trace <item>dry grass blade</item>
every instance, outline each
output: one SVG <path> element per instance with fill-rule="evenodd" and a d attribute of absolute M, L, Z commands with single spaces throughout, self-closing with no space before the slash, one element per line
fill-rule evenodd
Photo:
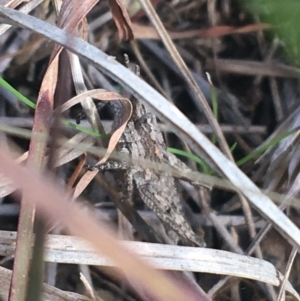
<path fill-rule="evenodd" d="M 226 156 L 232 160 L 233 158 L 225 138 L 215 117 L 204 95 L 200 89 L 190 71 L 180 55 L 158 16 L 150 1 L 148 0 L 140 0 L 141 3 L 147 15 L 155 27 L 161 39 L 178 68 L 182 74 L 184 79 L 187 83 L 196 98 L 195 105 L 201 109 L 204 113 L 206 117 L 213 129 L 216 135 L 221 148 Z"/>
<path fill-rule="evenodd" d="M 284 277 L 275 268 L 272 264 L 266 261 L 251 257 L 220 250 L 207 249 L 201 249 L 201 252 L 197 248 L 136 242 L 124 242 L 123 245 L 130 250 L 145 259 L 153 266 L 160 269 L 198 272 L 232 276 L 260 281 L 274 285 L 279 287 Z M 102 265 L 113 266 L 112 262 L 103 257 L 98 255 L 91 247 L 82 240 L 76 237 L 57 235 L 48 235 L 45 259 L 47 261 L 73 264 Z M 14 244 L 15 232 L 0 231 L 0 255 L 6 255 L 14 251 Z M 289 282 L 287 280 L 285 289 L 293 295 L 296 299 L 300 300 L 300 297 Z M 8 240 L 10 240 L 11 244 L 7 244 Z"/>
<path fill-rule="evenodd" d="M 14 186 L 13 186 L 11 181 L 7 178 L 3 176 L 1 176 L 0 181 L 0 197 L 4 197 L 8 195 L 14 191 L 16 191 L 15 190 Z"/>
<path fill-rule="evenodd" d="M 91 299 L 97 301 L 95 300 L 99 300 L 96 297 L 95 293 L 92 287 L 91 286 L 91 285 L 84 275 L 80 272 L 80 279 L 84 285 L 86 290 L 91 298 Z M 100 301 L 102 301 L 101 298 Z"/>
<path fill-rule="evenodd" d="M 274 62 L 263 62 L 247 61 L 223 59 L 217 59 L 215 60 L 206 60 L 205 68 L 209 70 L 213 70 L 217 67 L 218 71 L 222 73 L 231 73 L 247 75 L 274 76 L 273 77 L 300 78 L 300 69 L 282 64 Z"/>
<path fill-rule="evenodd" d="M 81 295 L 75 293 L 69 292 L 65 292 L 59 289 L 53 287 L 49 285 L 44 284 L 43 289 L 43 300 L 46 301 L 89 301 L 90 299 Z M 12 272 L 9 270 L 2 267 L 0 267 L 0 299 L 3 300 L 8 300 L 8 294 L 11 280 Z"/>
<path fill-rule="evenodd" d="M 18 7 L 17 6 L 24 2 L 27 2 L 27 0 L 1 0 L 0 3 L 0 5 L 2 5 L 12 8 Z"/>
<path fill-rule="evenodd" d="M 240 126 L 232 124 L 221 124 L 221 129 L 223 133 L 230 134 L 242 134 L 259 135 L 263 135 L 267 134 L 267 130 L 266 126 L 259 126 L 255 125 L 247 126 Z M 32 128 L 33 118 L 13 117 L 0 117 L 0 123 L 6 124 L 6 125 L 19 127 L 24 128 Z M 206 124 L 194 123 L 200 131 L 205 134 L 211 134 L 213 133 L 212 129 L 210 125 Z M 158 122 L 158 125 L 161 131 L 168 133 L 171 132 L 169 128 L 166 124 Z M 103 124 L 105 128 L 111 127 L 111 121 L 103 120 Z M 84 126 L 88 126 L 88 122 L 84 120 L 80 122 Z M 69 121 L 73 121 L 70 118 Z"/>
<path fill-rule="evenodd" d="M 200 37 L 207 38 L 218 37 L 240 33 L 249 33 L 260 30 L 270 28 L 270 25 L 266 24 L 254 24 L 252 25 L 248 25 L 240 28 L 236 28 L 231 26 L 217 26 L 207 29 L 202 30 L 202 29 L 184 31 L 176 32 L 172 32 L 168 31 L 168 33 L 172 39 L 176 40 L 177 39 L 187 39 Z M 138 39 L 160 39 L 160 38 L 156 30 L 152 27 L 135 23 L 133 23 L 132 26 L 135 38 Z"/>
<path fill-rule="evenodd" d="M 278 296 L 277 301 L 285 300 L 285 296 L 283 299 L 283 297 L 285 293 L 285 288 L 287 284 L 288 280 L 291 270 L 293 264 L 296 256 L 298 252 L 298 249 L 294 247 L 295 248 L 293 248 L 288 261 L 286 269 L 284 276 L 284 278 L 280 287 L 279 293 Z"/>
<path fill-rule="evenodd" d="M 106 133 L 105 132 L 99 116 L 97 108 L 91 97 L 87 97 L 81 100 L 81 105 L 90 123 L 93 130 L 102 134 Z M 78 56 L 70 52 L 68 52 L 71 68 L 73 81 L 77 95 L 87 91 L 84 81 L 80 63 Z M 97 139 L 98 146 L 103 146 L 101 139 Z"/>
<path fill-rule="evenodd" d="M 28 281 L 28 270 L 31 257 L 31 246 L 33 239 L 33 229 L 35 218 L 35 205 L 28 203 L 26 199 L 28 196 L 24 193 L 23 195 L 18 226 L 18 233 L 17 246 L 15 256 L 11 288 L 9 300 L 14 301 L 22 300 L 26 294 L 26 288 Z M 59 52 L 58 55 L 54 57 L 47 70 L 42 83 L 37 103 L 32 132 L 38 134 L 42 133 L 47 137 L 50 131 L 52 117 L 54 98 L 54 93 L 56 86 L 58 71 L 58 58 Z M 27 164 L 39 170 L 43 169 L 47 143 L 46 139 L 41 140 L 33 136 L 30 143 Z"/>
<path fill-rule="evenodd" d="M 72 0 L 64 1 L 56 0 L 55 3 L 56 12 L 58 16 L 58 26 L 70 32 L 74 32 L 77 28 L 80 21 L 85 25 L 85 19 L 86 15 L 93 7 L 98 1 L 98 0 L 85 1 L 83 5 L 80 3 Z M 71 68 L 72 76 L 76 92 L 79 94 L 87 90 L 84 82 L 80 62 L 78 56 L 72 53 L 68 52 Z M 93 101 L 90 97 L 85 98 L 87 99 L 82 99 L 81 104 L 92 126 L 92 129 L 97 132 L 104 133 L 104 130 L 95 105 Z M 97 143 L 103 147 L 101 139 L 97 139 Z M 81 38 L 85 35 L 80 32 Z"/>
<path fill-rule="evenodd" d="M 96 251 L 102 254 L 113 262 L 127 273 L 137 283 L 147 290 L 151 296 L 155 297 L 159 300 L 196 300 L 180 285 L 173 282 L 161 273 L 152 269 L 145 263 L 136 257 L 127 249 L 121 246 L 121 244 L 115 240 L 105 226 L 100 224 L 94 220 L 92 213 L 83 210 L 77 205 L 73 203 L 61 193 L 58 193 L 59 189 L 49 183 L 49 179 L 44 179 L 39 175 L 30 167 L 25 168 L 15 165 L 12 159 L 2 151 L 0 154 L 0 171 L 10 177 L 16 187 L 22 190 L 29 197 L 25 200 L 38 205 L 39 210 L 46 216 L 57 219 L 69 230 L 71 234 L 79 236 L 87 240 Z M 43 193 L 43 199 L 38 192 Z"/>
<path fill-rule="evenodd" d="M 68 181 L 66 186 L 67 190 L 71 190 L 75 183 L 77 179 L 80 175 L 81 170 L 83 169 L 86 163 L 86 154 L 82 155 L 74 171 Z"/>
<path fill-rule="evenodd" d="M 78 133 L 67 141 L 64 142 L 57 152 L 57 160 L 55 164 L 56 167 L 60 166 L 69 162 L 77 158 L 83 154 L 86 150 L 84 149 L 80 149 L 74 148 L 74 145 L 79 144 L 83 144 L 87 146 L 87 147 L 91 147 L 94 143 L 95 142 L 93 137 L 84 133 Z"/>
<path fill-rule="evenodd" d="M 21 12 L 26 14 L 30 12 L 35 9 L 38 5 L 42 3 L 45 0 L 32 0 L 28 2 L 28 1 L 24 1 L 16 0 L 18 1 L 13 0 L 11 1 L 2 1 L 5 3 L 10 3 L 14 5 L 15 4 L 22 2 L 27 2 L 27 3 L 22 6 L 19 10 Z M 7 31 L 11 26 L 10 25 L 2 24 L 0 26 L 0 35 L 1 35 Z"/>

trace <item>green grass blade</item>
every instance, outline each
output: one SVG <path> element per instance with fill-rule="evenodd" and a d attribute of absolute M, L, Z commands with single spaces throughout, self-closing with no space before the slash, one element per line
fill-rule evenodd
<path fill-rule="evenodd" d="M 0 76 L 0 85 L 6 89 L 10 92 L 21 101 L 28 106 L 34 109 L 36 108 L 36 104 L 27 98 L 22 94 L 15 89 L 7 82 L 2 78 Z"/>
<path fill-rule="evenodd" d="M 204 173 L 207 174 L 208 172 L 208 165 L 205 163 L 206 162 L 197 156 L 191 153 L 178 149 L 168 147 L 167 150 L 172 153 L 178 155 L 188 158 L 194 161 L 200 165 Z"/>
<path fill-rule="evenodd" d="M 14 88 L 7 82 L 2 78 L 0 76 L 0 85 L 2 86 L 10 92 L 21 101 L 26 105 L 33 109 L 37 108 L 36 107 L 36 104 L 30 100 Z M 108 137 L 108 135 L 104 135 L 87 128 L 79 125 L 75 123 L 69 121 L 65 119 L 61 119 L 62 122 L 68 126 L 77 130 L 95 137 L 99 137 L 104 138 Z"/>
<path fill-rule="evenodd" d="M 109 136 L 110 135 L 101 134 L 90 129 L 79 125 L 68 120 L 63 118 L 61 118 L 62 123 L 63 123 L 68 126 L 82 132 L 95 137 L 108 138 Z"/>
<path fill-rule="evenodd" d="M 271 140 L 269 143 L 258 148 L 237 162 L 236 161 L 237 166 L 240 166 L 264 152 L 270 148 L 276 145 L 282 141 L 282 140 L 291 135 L 295 133 L 298 129 L 299 128 L 297 128 L 280 135 Z"/>

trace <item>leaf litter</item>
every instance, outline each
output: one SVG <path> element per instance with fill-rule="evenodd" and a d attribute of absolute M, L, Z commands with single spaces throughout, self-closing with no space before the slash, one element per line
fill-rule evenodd
<path fill-rule="evenodd" d="M 225 135 L 228 145 L 238 143 L 233 155 L 236 161 L 241 159 L 259 147 L 267 137 L 276 137 L 297 128 L 298 110 L 294 110 L 299 96 L 297 81 L 299 71 L 297 66 L 292 66 L 285 53 L 285 47 L 280 43 L 274 51 L 269 33 L 270 28 L 274 29 L 271 23 L 260 21 L 235 1 L 211 2 L 209 6 L 207 1 L 191 2 L 176 1 L 169 3 L 160 1 L 156 6 L 159 15 L 179 51 L 208 100 L 211 95 L 203 71 L 209 71 L 217 91 L 220 116 L 218 121 L 221 127 L 231 125 L 231 131 Z M 78 25 L 80 21 L 89 23 L 94 22 L 108 11 L 107 3 L 95 1 L 86 1 L 82 5 L 75 1 L 63 1 L 57 23 L 62 29 L 88 39 L 92 43 L 98 46 L 110 56 L 111 62 L 122 61 L 123 53 L 129 53 L 133 62 L 137 49 L 119 40 L 136 38 L 141 52 L 150 72 L 157 80 L 170 98 L 191 121 L 200 126 L 206 124 L 205 116 L 197 108 L 182 77 L 169 57 L 168 53 L 156 41 L 157 35 L 140 10 L 131 16 L 121 2 L 110 1 L 112 16 L 103 21 L 101 27 L 93 27 L 93 31 L 80 32 Z M 5 55 L 9 53 L 8 44 L 4 43 L 0 53 L 3 58 L 10 60 L 3 76 L 32 99 L 46 99 L 54 97 L 54 90 L 57 80 L 72 88 L 65 90 L 64 104 L 55 107 L 58 113 L 74 120 L 78 111 L 78 104 L 89 96 L 95 100 L 97 95 L 108 102 L 112 100 L 120 101 L 124 117 L 118 130 L 113 132 L 109 141 L 106 155 L 102 160 L 106 160 L 113 151 L 120 138 L 130 116 L 130 101 L 125 98 L 126 92 L 114 82 L 109 83 L 119 92 L 94 90 L 105 87 L 106 83 L 102 79 L 98 79 L 103 86 L 94 87 L 85 61 L 80 61 L 86 91 L 75 98 L 71 80 L 56 78 L 57 63 L 54 58 L 63 50 L 57 45 L 49 64 L 54 68 L 44 75 L 49 55 L 36 55 L 38 49 L 30 55 L 22 66 L 18 64 L 17 60 Z M 258 161 L 250 160 L 241 168 L 259 187 L 281 193 L 283 201 L 293 188 L 293 195 L 298 195 L 294 185 L 298 175 L 298 138 L 297 134 L 286 138 L 271 148 Z M 280 234 L 272 229 L 260 244 L 263 260 L 272 262 L 276 268 L 283 273 L 288 270 L 290 283 L 299 291 L 297 256 L 291 267 L 287 268 L 291 248 Z M 231 287 L 219 284 L 219 290 L 214 290 L 214 296 L 222 299 L 234 294 L 235 286 L 241 300 L 257 297 L 275 299 L 277 292 L 258 283 L 253 284 L 240 278 Z M 96 202 L 101 204 L 101 210 L 115 210 L 104 191 L 93 182 L 94 173 L 88 171 L 75 185 L 75 197 L 83 192 L 91 207 Z M 207 200 L 210 207 L 219 214 L 225 215 L 234 222 L 235 217 L 241 217 L 242 213 L 236 195 L 231 192 L 215 189 Z M 84 151 L 62 147 L 56 151 L 57 162 L 65 164 L 60 168 L 64 173 L 63 180 L 67 181 L 70 171 L 76 168 L 76 160 Z M 227 248 L 227 244 L 212 226 L 204 226 L 208 245 L 214 248 Z M 211 292 L 218 284 L 221 277 L 204 274 L 200 278 L 197 274 L 196 282 L 207 292 Z M 33 112 L 23 114 L 19 111 L 8 102 L 1 115 L 12 119 L 25 118 L 32 120 Z M 251 242 L 246 226 L 235 227 L 238 246 L 244 251 Z M 49 127 L 50 110 L 43 107 L 34 113 L 35 117 L 45 116 L 37 129 L 45 133 Z M 187 191 L 181 194 L 192 211 L 205 216 L 200 204 L 188 195 L 196 195 Z M 116 288 L 107 288 L 107 283 L 115 284 L 116 280 L 107 276 L 94 287 L 104 288 L 117 296 L 121 294 Z M 96 141 L 79 132 L 67 139 L 93 146 Z M 298 208 L 289 203 L 288 217 L 297 224 Z M 169 142 L 172 147 L 183 148 L 182 141 L 170 134 L 166 134 Z M 38 7 L 34 14 L 38 18 L 46 8 L 51 16 L 55 14 L 45 5 Z M 263 126 L 269 134 L 257 133 L 251 128 L 258 125 Z M 25 158 L 28 150 L 26 139 L 17 142 L 24 151 Z M 9 185 L 1 188 L 0 196 L 4 197 L 10 193 Z M 80 281 L 78 277 L 71 289 L 80 293 Z M 235 126 L 242 126 L 248 134 L 235 133 Z M 0 37 L 18 35 L 16 28 L 4 34 Z M 4 134 L 0 137 L 10 147 L 10 139 L 16 140 Z M 57 283 L 61 282 L 67 290 L 70 286 L 65 279 L 57 278 Z M 155 216 L 149 212 L 149 224 L 157 224 Z M 110 107 L 108 103 L 101 114 L 110 116 Z M 15 56 L 21 55 L 22 43 L 15 51 Z M 148 82 L 149 76 L 142 69 L 142 77 Z M 60 54 L 60 64 L 66 67 L 65 60 Z M 41 154 L 47 154 L 49 149 L 41 148 Z M 245 296 L 243 292 L 251 287 L 252 291 Z M 135 231 L 131 230 L 135 239 L 140 239 Z M 132 297 L 130 292 L 122 292 L 125 296 Z M 24 76 L 19 77 L 18 70 L 22 70 Z M 166 124 L 166 133 L 171 130 Z M 109 19 L 114 18 L 115 26 Z M 102 272 L 92 270 L 93 274 Z M 46 50 L 45 42 L 41 47 Z M 253 211 L 255 217 L 260 216 Z M 87 16 L 87 21 L 81 21 Z M 45 121 L 49 125 L 44 127 Z"/>

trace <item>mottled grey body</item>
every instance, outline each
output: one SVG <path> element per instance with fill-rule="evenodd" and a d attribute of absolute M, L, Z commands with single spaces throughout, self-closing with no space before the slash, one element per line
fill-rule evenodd
<path fill-rule="evenodd" d="M 118 183 L 122 183 L 122 190 L 126 198 L 130 199 L 134 189 L 136 187 L 141 198 L 148 208 L 154 211 L 156 214 L 166 226 L 167 233 L 172 242 L 176 243 L 177 239 L 174 239 L 174 233 L 188 244 L 196 245 L 201 247 L 205 246 L 203 239 L 195 234 L 185 217 L 184 212 L 175 183 L 174 179 L 168 172 L 156 172 L 152 170 L 115 161 L 109 161 L 104 164 L 95 167 L 101 170 L 120 170 Z M 187 166 L 173 155 L 168 152 L 161 132 L 157 124 L 156 116 L 150 112 L 147 112 L 144 106 L 135 100 L 132 101 L 133 107 L 133 114 L 128 124 L 118 147 L 118 152 L 129 154 L 134 159 L 145 159 L 160 163 L 164 163 L 178 166 L 187 168 Z"/>

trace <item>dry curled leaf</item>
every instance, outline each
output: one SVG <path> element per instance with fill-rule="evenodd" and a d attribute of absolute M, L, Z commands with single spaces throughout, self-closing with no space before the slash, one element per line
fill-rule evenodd
<path fill-rule="evenodd" d="M 58 26 L 63 29 L 64 29 L 70 33 L 74 31 L 74 30 L 81 20 L 83 20 L 90 10 L 96 5 L 99 0 L 90 0 L 80 1 L 68 0 L 64 0 L 61 7 L 58 17 Z"/>
<path fill-rule="evenodd" d="M 83 99 L 88 96 L 104 101 L 119 100 L 123 106 L 123 110 L 122 119 L 119 126 L 112 134 L 108 144 L 107 151 L 105 155 L 97 164 L 101 164 L 105 162 L 109 157 L 115 148 L 120 138 L 126 127 L 128 121 L 131 116 L 132 112 L 132 106 L 130 101 L 117 93 L 113 92 L 109 92 L 102 89 L 97 89 L 99 90 L 94 90 L 88 91 L 77 96 L 67 102 L 62 106 L 61 110 L 65 110 L 81 101 Z M 77 184 L 73 194 L 73 198 L 76 199 L 80 195 L 93 179 L 99 171 L 87 171 Z"/>
<path fill-rule="evenodd" d="M 132 110 L 131 102 L 117 93 L 111 92 L 101 89 L 87 91 L 71 99 L 58 108 L 56 109 L 60 112 L 64 112 L 73 106 L 79 103 L 87 97 L 91 97 L 99 100 L 106 101 L 118 100 L 121 102 L 123 109 L 122 119 L 119 124 L 121 124 L 111 135 L 105 156 L 97 163 L 104 163 L 108 159 L 110 155 L 114 150 L 120 138 L 126 127 L 127 122 L 131 116 Z M 64 146 L 58 153 L 58 160 L 56 166 L 66 163 L 82 154 L 84 152 L 81 150 L 76 150 L 70 153 L 69 149 L 64 150 Z M 11 181 L 6 178 L 0 178 L 0 196 L 3 197 L 9 194 L 15 190 L 15 188 L 12 184 Z M 84 177 L 80 180 L 79 187 L 75 188 L 78 192 L 77 196 L 81 194 L 81 193 L 94 177 L 98 173 L 97 172 L 87 172 Z M 28 153 L 25 153 L 21 161 L 26 161 Z M 84 135 L 83 139 L 86 139 L 86 136 Z M 84 143 L 92 143 L 90 141 Z M 17 159 L 17 163 L 21 162 Z"/>
<path fill-rule="evenodd" d="M 119 37 L 120 40 L 132 40 L 134 37 L 132 29 L 132 26 L 130 18 L 126 9 L 121 1 L 122 0 L 108 0 L 111 11 L 112 12 L 113 18 L 118 29 Z"/>
<path fill-rule="evenodd" d="M 84 19 L 89 11 L 96 5 L 99 0 L 90 0 L 80 1 L 68 0 L 64 0 L 61 7 L 58 12 L 58 19 L 57 23 L 59 28 L 63 29 L 69 33 L 73 33 L 80 21 Z M 57 44 L 52 53 L 52 58 L 58 54 L 61 50 L 61 46 Z"/>
<path fill-rule="evenodd" d="M 132 113 L 132 107 L 131 103 L 128 99 L 123 97 L 117 93 L 113 92 L 109 92 L 105 90 L 101 89 L 96 89 L 94 90 L 87 91 L 71 99 L 62 105 L 59 109 L 62 112 L 79 103 L 87 97 L 91 97 L 103 101 L 109 101 L 118 100 L 121 102 L 123 110 L 122 119 L 119 124 L 120 125 L 112 134 L 108 145 L 106 155 L 99 161 L 99 165 L 105 162 L 108 158 L 115 148 L 120 138 L 126 127 L 126 125 Z"/>

